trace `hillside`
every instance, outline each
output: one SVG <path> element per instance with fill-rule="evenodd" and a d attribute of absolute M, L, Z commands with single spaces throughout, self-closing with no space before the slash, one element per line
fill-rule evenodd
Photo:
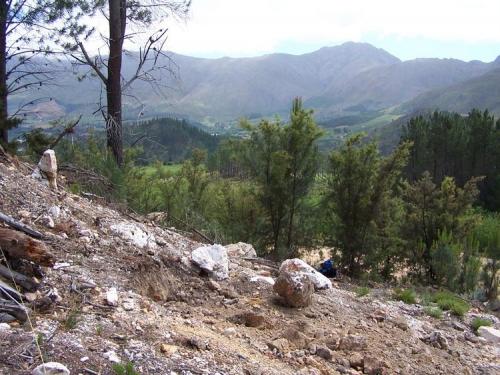
<path fill-rule="evenodd" d="M 165 162 L 176 162 L 181 161 L 189 157 L 190 151 L 194 148 L 204 149 L 210 152 L 215 150 L 221 138 L 221 137 L 210 134 L 203 130 L 187 123 L 186 121 L 169 118 L 160 118 L 128 125 L 124 127 L 124 139 L 127 144 L 137 146 L 141 146 L 143 151 L 138 157 L 143 163 L 149 163 L 158 160 Z"/>
<path fill-rule="evenodd" d="M 369 44 L 348 42 L 338 46 L 322 48 L 314 52 L 302 55 L 272 54 L 249 58 L 221 58 L 217 59 L 197 58 L 170 53 L 168 58 L 161 59 L 158 64 L 168 69 L 155 72 L 155 87 L 139 80 L 124 97 L 124 117 L 133 121 L 138 119 L 171 116 L 185 118 L 220 128 L 234 127 L 240 117 L 258 118 L 278 114 L 286 117 L 292 97 L 301 96 L 308 107 L 314 109 L 319 120 L 326 121 L 337 117 L 359 115 L 375 110 L 388 110 L 429 91 L 441 89 L 478 77 L 498 66 L 498 62 L 486 63 L 477 61 L 467 62 L 451 59 L 420 59 L 402 61 L 385 51 Z M 37 89 L 35 96 L 54 99 L 46 104 L 38 103 L 30 117 L 33 122 L 45 123 L 49 118 L 63 114 L 82 114 L 91 121 L 100 121 L 99 115 L 93 116 L 102 95 L 101 86 L 97 79 L 87 75 L 85 70 L 74 72 L 68 64 L 60 63 L 57 67 L 57 87 L 44 86 Z M 127 53 L 124 57 L 123 76 L 128 78 L 134 69 L 135 53 Z M 33 99 L 33 92 L 20 96 L 11 97 L 11 109 Z M 478 85 L 476 89 L 484 94 L 487 90 Z M 483 108 L 488 103 L 479 102 Z"/>
<path fill-rule="evenodd" d="M 485 74 L 451 86 L 443 89 L 434 90 L 420 95 L 413 99 L 403 104 L 399 108 L 400 111 L 409 112 L 421 108 L 436 109 L 438 108 L 465 114 L 469 112 L 472 108 L 487 109 L 496 115 L 500 115 L 500 69 L 496 69 Z"/>
<path fill-rule="evenodd" d="M 252 256 L 245 245 L 238 244 L 229 251 L 229 277 L 218 281 L 195 265 L 193 251 L 204 245 L 171 229 L 162 228 L 157 216 L 146 218 L 119 212 L 99 201 L 72 194 L 62 188 L 55 193 L 42 182 L 31 177 L 33 167 L 6 156 L 0 152 L 0 211 L 42 233 L 45 245 L 55 259 L 53 266 L 37 270 L 42 283 L 37 292 L 26 294 L 32 325 L 15 322 L 0 324 L 0 374 L 40 374 L 32 370 L 44 361 L 60 362 L 74 374 L 113 374 L 112 365 L 129 363 L 141 374 L 267 374 L 273 375 L 294 374 L 314 375 L 321 374 L 494 374 L 499 372 L 498 346 L 473 333 L 470 324 L 473 318 L 480 316 L 493 320 L 498 328 L 500 324 L 497 318 L 482 311 L 482 307 L 474 308 L 461 320 L 448 314 L 439 320 L 425 315 L 421 305 L 392 301 L 390 289 L 374 284 L 370 296 L 356 297 L 355 287 L 346 277 L 333 280 L 333 288 L 314 292 L 311 305 L 301 308 L 286 307 L 277 298 L 271 287 L 278 273 L 278 264 Z M 64 186 L 64 177 L 59 177 L 60 185 Z"/>

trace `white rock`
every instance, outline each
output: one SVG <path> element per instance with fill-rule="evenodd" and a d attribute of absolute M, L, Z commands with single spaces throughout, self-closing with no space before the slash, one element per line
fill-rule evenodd
<path fill-rule="evenodd" d="M 275 280 L 271 277 L 257 275 L 250 278 L 250 282 L 263 282 L 273 285 L 275 284 Z"/>
<path fill-rule="evenodd" d="M 477 331 L 479 336 L 483 337 L 484 338 L 488 341 L 492 343 L 500 343 L 500 330 L 496 329 L 492 327 L 484 326 L 480 326 Z"/>
<path fill-rule="evenodd" d="M 39 162 L 38 166 L 40 170 L 46 173 L 48 172 L 51 173 L 57 172 L 57 161 L 56 156 L 54 150 L 48 149 L 43 154 Z"/>
<path fill-rule="evenodd" d="M 48 213 L 54 220 L 60 219 L 59 218 L 61 214 L 61 210 L 59 206 L 53 206 L 49 208 Z"/>
<path fill-rule="evenodd" d="M 67 367 L 60 363 L 56 362 L 48 362 L 38 366 L 33 370 L 31 374 L 34 375 L 68 375 L 71 373 L 70 372 L 67 368 Z"/>
<path fill-rule="evenodd" d="M 130 242 L 136 246 L 140 248 L 156 248 L 157 246 L 155 238 L 153 234 L 148 234 L 138 226 L 131 223 L 123 222 L 121 223 L 117 223 L 110 226 L 111 231 L 123 239 Z"/>
<path fill-rule="evenodd" d="M 281 265 L 279 270 L 280 274 L 283 272 L 297 272 L 305 274 L 311 281 L 313 283 L 316 290 L 323 289 L 328 289 L 332 288 L 332 284 L 330 280 L 326 277 L 317 271 L 312 267 L 302 260 L 297 258 L 285 260 Z"/>
<path fill-rule="evenodd" d="M 230 327 L 225 329 L 224 328 L 223 334 L 226 336 L 231 337 L 235 335 L 236 333 L 236 329 L 234 327 Z"/>
<path fill-rule="evenodd" d="M 194 250 L 191 254 L 191 260 L 200 268 L 208 272 L 217 280 L 227 279 L 229 276 L 229 260 L 225 246 L 217 245 L 206 246 L 200 247 Z"/>
<path fill-rule="evenodd" d="M 55 270 L 63 268 L 70 267 L 71 265 L 70 263 L 64 262 L 56 262 L 53 267 L 54 271 Z"/>
<path fill-rule="evenodd" d="M 111 287 L 106 293 L 106 301 L 108 305 L 113 306 L 117 306 L 118 304 L 118 293 L 116 288 L 115 287 Z"/>
<path fill-rule="evenodd" d="M 0 323 L 0 331 L 7 331 L 11 330 L 11 328 L 9 324 L 5 323 Z"/>
<path fill-rule="evenodd" d="M 255 250 L 251 244 L 244 243 L 242 242 L 238 242 L 238 243 L 225 246 L 226 249 L 229 257 L 235 257 L 256 258 L 257 254 Z"/>
<path fill-rule="evenodd" d="M 38 167 L 43 173 L 46 177 L 49 183 L 49 185 L 52 189 L 57 190 L 57 161 L 56 156 L 54 151 L 49 149 L 44 152 L 39 162 Z"/>
<path fill-rule="evenodd" d="M 81 362 L 85 362 L 89 360 L 89 357 L 87 356 L 85 356 L 81 358 L 80 359 Z"/>
<path fill-rule="evenodd" d="M 111 362 L 116 363 L 120 363 L 121 361 L 120 357 L 117 355 L 115 351 L 110 350 L 110 351 L 104 353 L 103 356 L 103 357 L 107 359 Z"/>

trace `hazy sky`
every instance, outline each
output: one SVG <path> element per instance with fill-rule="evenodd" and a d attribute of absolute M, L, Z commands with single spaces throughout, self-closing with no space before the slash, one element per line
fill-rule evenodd
<path fill-rule="evenodd" d="M 490 61 L 500 54 L 500 0 L 208 0 L 193 0 L 190 19 L 183 24 L 169 24 L 170 30 L 168 49 L 181 53 L 199 57 L 252 56 L 275 52 L 283 52 L 297 54 L 312 51 L 323 46 L 337 45 L 347 41 L 369 42 L 391 53 L 404 60 L 419 57 L 451 57 L 466 60 L 476 59 Z"/>

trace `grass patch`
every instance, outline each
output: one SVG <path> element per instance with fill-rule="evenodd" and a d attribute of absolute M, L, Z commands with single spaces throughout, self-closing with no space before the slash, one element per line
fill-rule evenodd
<path fill-rule="evenodd" d="M 401 301 L 402 301 L 407 304 L 415 304 L 416 302 L 416 294 L 414 290 L 412 289 L 401 289 L 397 288 L 396 290 L 395 288 L 393 295 L 394 299 Z"/>
<path fill-rule="evenodd" d="M 80 311 L 78 310 L 72 310 L 70 311 L 69 311 L 63 323 L 63 325 L 66 330 L 70 330 L 74 329 L 77 325 L 80 319 Z"/>
<path fill-rule="evenodd" d="M 370 288 L 363 286 L 359 287 L 357 287 L 355 291 L 356 294 L 358 298 L 368 295 L 370 292 Z"/>
<path fill-rule="evenodd" d="M 425 313 L 430 316 L 437 319 L 441 319 L 443 316 L 443 312 L 441 308 L 437 307 L 434 307 L 428 306 L 424 308 Z"/>
<path fill-rule="evenodd" d="M 449 292 L 444 291 L 440 291 L 435 293 L 432 298 L 432 301 L 436 303 L 442 310 L 450 311 L 454 315 L 462 317 L 469 311 L 470 307 L 468 303 L 460 298 Z"/>
<path fill-rule="evenodd" d="M 125 364 L 119 363 L 111 365 L 115 375 L 140 375 L 134 368 L 134 366 L 132 362 L 128 362 Z"/>
<path fill-rule="evenodd" d="M 472 321 L 471 325 L 474 331 L 477 332 L 480 327 L 483 326 L 492 326 L 492 322 L 488 319 L 478 318 L 476 318 Z"/>

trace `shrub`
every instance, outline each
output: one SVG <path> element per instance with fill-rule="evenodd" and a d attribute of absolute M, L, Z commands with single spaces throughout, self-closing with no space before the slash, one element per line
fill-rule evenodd
<path fill-rule="evenodd" d="M 424 310 L 426 314 L 432 317 L 437 319 L 441 319 L 443 315 L 443 312 L 441 308 L 437 307 L 426 306 Z"/>
<path fill-rule="evenodd" d="M 399 288 L 394 290 L 394 295 L 393 295 L 396 300 L 398 300 L 402 301 L 407 304 L 415 304 L 416 302 L 416 294 L 414 290 L 410 289 L 399 289 Z"/>
<path fill-rule="evenodd" d="M 471 326 L 476 333 L 480 326 L 492 326 L 492 321 L 488 319 L 480 318 L 476 318 L 472 321 Z"/>
<path fill-rule="evenodd" d="M 370 292 L 370 288 L 363 286 L 356 288 L 355 292 L 357 296 L 358 297 L 362 297 L 368 295 Z"/>
<path fill-rule="evenodd" d="M 120 363 L 114 364 L 112 365 L 113 370 L 116 375 L 140 375 L 134 368 L 134 366 L 132 362 L 128 362 L 125 364 Z"/>
<path fill-rule="evenodd" d="M 443 291 L 439 291 L 441 292 L 436 292 L 433 296 L 433 302 L 437 303 L 438 306 L 443 310 L 449 311 L 453 314 L 460 317 L 464 316 L 467 311 L 468 311 L 470 307 L 468 303 L 462 299 L 449 292 Z"/>

